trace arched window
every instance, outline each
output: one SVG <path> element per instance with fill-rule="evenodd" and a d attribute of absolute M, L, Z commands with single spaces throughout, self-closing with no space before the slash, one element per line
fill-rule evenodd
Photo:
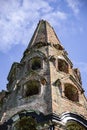
<path fill-rule="evenodd" d="M 77 88 L 70 84 L 65 84 L 65 95 L 69 100 L 77 102 L 79 101 L 79 97 Z"/>
<path fill-rule="evenodd" d="M 86 128 L 77 122 L 73 121 L 69 121 L 66 125 L 66 130 L 86 130 Z"/>
<path fill-rule="evenodd" d="M 36 70 L 41 69 L 42 65 L 41 58 L 37 57 L 36 57 L 32 59 L 30 63 L 31 63 L 31 68 L 32 70 Z"/>
<path fill-rule="evenodd" d="M 36 120 L 31 117 L 27 117 L 25 116 L 23 117 L 19 120 L 16 122 L 14 126 L 15 130 L 37 130 L 36 127 L 37 123 Z"/>
<path fill-rule="evenodd" d="M 35 80 L 31 80 L 25 84 L 24 87 L 24 97 L 32 96 L 38 94 L 39 94 L 40 86 L 40 85 L 39 81 Z"/>
<path fill-rule="evenodd" d="M 68 63 L 65 61 L 61 59 L 58 59 L 58 70 L 63 72 L 68 73 Z"/>

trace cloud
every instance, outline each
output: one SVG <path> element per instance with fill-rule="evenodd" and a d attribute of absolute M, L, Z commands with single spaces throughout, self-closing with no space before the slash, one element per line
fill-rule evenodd
<path fill-rule="evenodd" d="M 57 10 L 50 5 L 49 2 L 44 1 L 46 0 L 31 0 L 33 1 L 27 0 L 0 0 L 0 51 L 4 52 L 8 51 L 11 47 L 17 44 L 21 44 L 24 45 L 28 44 L 30 38 L 36 25 L 35 23 L 36 23 L 42 18 L 44 18 L 50 21 L 51 18 L 51 24 L 56 24 L 57 22 L 57 20 L 66 20 L 67 16 L 64 12 Z"/>
<path fill-rule="evenodd" d="M 80 10 L 79 9 L 80 4 L 79 0 L 66 0 L 66 1 L 68 5 L 72 10 L 74 13 L 74 14 L 78 14 Z"/>
<path fill-rule="evenodd" d="M 50 18 L 52 19 L 53 18 L 61 20 L 63 20 L 67 19 L 67 14 L 63 12 L 58 11 L 56 12 L 52 12 L 48 14 L 47 14 L 43 17 Z"/>
<path fill-rule="evenodd" d="M 51 12 L 46 14 L 42 16 L 42 18 L 48 20 L 46 21 L 50 21 L 51 25 L 53 25 L 59 27 L 63 24 L 62 23 L 63 21 L 64 23 L 67 18 L 67 14 L 63 12 L 57 11 L 55 12 Z"/>

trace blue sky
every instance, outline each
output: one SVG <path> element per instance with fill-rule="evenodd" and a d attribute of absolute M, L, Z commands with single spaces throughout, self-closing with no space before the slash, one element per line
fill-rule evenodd
<path fill-rule="evenodd" d="M 84 87 L 86 96 L 87 96 L 87 49 L 87 0 L 31 0 L 0 0 L 0 92 L 2 89 L 6 89 L 7 80 L 7 76 L 10 70 L 12 63 L 16 61 L 16 62 L 20 62 L 22 55 L 24 51 L 27 47 L 34 31 L 39 20 L 42 19 L 47 20 L 54 28 L 61 42 L 65 49 L 68 53 L 69 57 L 73 63 L 75 68 L 77 67 L 80 69 L 82 78 L 83 86 Z"/>

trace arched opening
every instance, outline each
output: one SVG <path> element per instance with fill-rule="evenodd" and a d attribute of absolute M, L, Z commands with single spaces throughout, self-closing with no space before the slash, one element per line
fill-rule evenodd
<path fill-rule="evenodd" d="M 40 86 L 40 85 L 39 81 L 35 80 L 31 80 L 27 82 L 24 86 L 24 97 L 26 97 L 34 95 L 39 94 Z"/>
<path fill-rule="evenodd" d="M 69 100 L 77 102 L 79 101 L 79 97 L 77 88 L 75 87 L 71 84 L 65 84 L 65 95 Z"/>
<path fill-rule="evenodd" d="M 65 61 L 61 59 L 58 59 L 58 70 L 63 72 L 68 73 L 68 63 Z"/>
<path fill-rule="evenodd" d="M 68 121 L 66 125 L 66 130 L 86 130 L 86 128 L 79 123 L 74 121 Z"/>
<path fill-rule="evenodd" d="M 23 117 L 15 123 L 14 129 L 15 128 L 17 130 L 37 130 L 36 127 L 37 123 L 35 119 L 29 116 L 30 117 L 23 116 L 25 117 Z"/>
<path fill-rule="evenodd" d="M 31 66 L 32 70 L 36 70 L 41 69 L 42 65 L 41 58 L 37 57 L 36 57 L 32 59 L 31 62 Z"/>

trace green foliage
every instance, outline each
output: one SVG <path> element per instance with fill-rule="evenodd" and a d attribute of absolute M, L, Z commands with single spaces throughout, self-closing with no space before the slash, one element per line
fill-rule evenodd
<path fill-rule="evenodd" d="M 23 117 L 22 119 L 18 121 L 15 125 L 16 130 L 38 130 L 36 128 L 37 122 L 36 124 L 36 120 L 31 117 Z"/>
<path fill-rule="evenodd" d="M 76 122 L 72 121 L 73 122 L 68 122 L 66 128 L 66 130 L 86 130 L 82 125 Z"/>

